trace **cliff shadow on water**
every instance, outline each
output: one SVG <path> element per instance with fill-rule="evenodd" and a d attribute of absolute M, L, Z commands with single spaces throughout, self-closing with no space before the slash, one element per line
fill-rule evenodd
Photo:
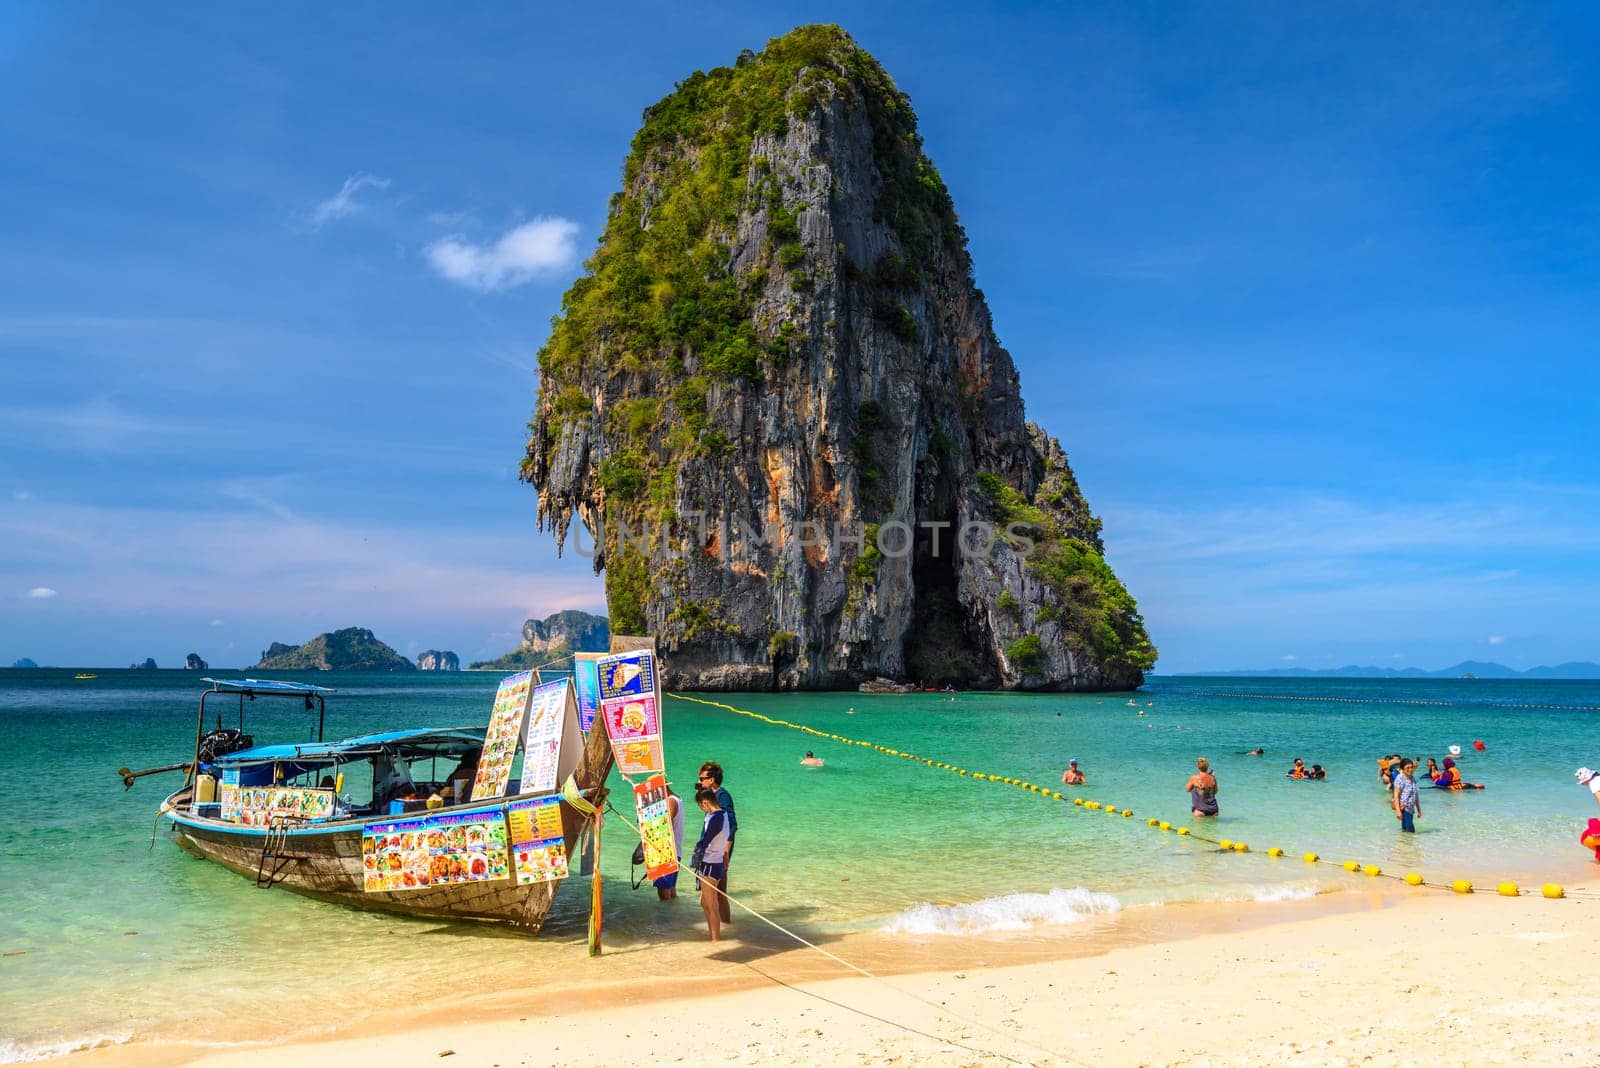
<path fill-rule="evenodd" d="M 564 546 L 576 518 L 605 578 L 612 627 L 661 637 L 669 686 L 705 689 L 813 689 L 849 687 L 871 677 L 1024 689 L 1113 689 L 1137 686 L 1156 657 L 1133 599 L 1105 563 L 1100 532 L 1058 442 L 1025 420 L 1016 366 L 996 337 L 949 193 L 923 149 L 910 103 L 876 61 L 835 26 L 804 26 L 712 72 L 695 72 L 645 113 L 587 273 L 569 288 L 540 357 L 540 390 L 521 476 L 538 488 L 540 521 Z"/>

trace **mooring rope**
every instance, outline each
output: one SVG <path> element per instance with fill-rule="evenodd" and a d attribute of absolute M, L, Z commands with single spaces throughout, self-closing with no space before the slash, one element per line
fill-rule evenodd
<path fill-rule="evenodd" d="M 856 964 L 809 940 L 727 893 L 714 883 L 709 883 L 713 892 L 798 943 L 819 953 L 849 970 L 932 1009 L 938 1014 L 960 1023 L 990 1032 L 1002 1038 L 1029 1046 L 1053 1058 L 1074 1064 L 1083 1063 L 1018 1035 L 1009 1034 L 982 1021 L 963 1016 L 938 1003 L 900 987 Z M 1031 1063 L 997 1051 L 970 1046 L 959 1041 L 934 1034 L 807 991 L 801 991 L 862 1016 L 944 1044 L 953 1045 L 976 1054 L 997 1057 L 1012 1064 L 1025 1065 Z M 641 829 L 608 802 L 609 810 L 642 837 Z M 797 988 L 768 976 L 781 985 Z"/>

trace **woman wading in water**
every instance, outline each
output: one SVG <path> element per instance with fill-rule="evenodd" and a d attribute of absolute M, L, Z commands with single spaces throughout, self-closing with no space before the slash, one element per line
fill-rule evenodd
<path fill-rule="evenodd" d="M 1193 815 L 1197 818 L 1217 817 L 1219 810 L 1216 797 L 1218 786 L 1216 778 L 1210 771 L 1207 759 L 1202 757 L 1196 760 L 1197 772 L 1189 778 L 1185 785 L 1190 794 Z"/>

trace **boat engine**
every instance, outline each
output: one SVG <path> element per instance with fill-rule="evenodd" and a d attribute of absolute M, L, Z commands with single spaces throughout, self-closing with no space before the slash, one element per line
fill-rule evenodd
<path fill-rule="evenodd" d="M 245 734 L 239 729 L 219 727 L 206 733 L 201 739 L 198 752 L 199 760 L 202 764 L 214 763 L 221 756 L 254 747 L 254 740 L 252 735 Z"/>

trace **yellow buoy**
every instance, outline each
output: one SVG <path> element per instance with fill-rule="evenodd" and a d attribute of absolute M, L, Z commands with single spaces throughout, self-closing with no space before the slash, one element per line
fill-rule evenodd
<path fill-rule="evenodd" d="M 1147 821 L 1147 825 L 1153 827 L 1159 826 L 1160 821 L 1156 818 L 1148 818 Z"/>
<path fill-rule="evenodd" d="M 1407 885 L 1414 886 L 1418 886 L 1423 885 L 1424 881 L 1423 877 L 1419 874 L 1415 873 L 1409 873 L 1403 878 Z"/>
<path fill-rule="evenodd" d="M 1075 797 L 1072 801 L 1073 805 L 1077 807 L 1084 807 L 1085 803 L 1081 797 Z"/>
<path fill-rule="evenodd" d="M 1451 888 L 1455 893 L 1462 894 L 1469 894 L 1473 892 L 1473 888 L 1471 882 L 1465 879 L 1458 879 L 1451 883 Z"/>
<path fill-rule="evenodd" d="M 1056 800 L 1063 800 L 1062 794 L 1058 792 L 1052 792 L 1051 797 Z"/>
<path fill-rule="evenodd" d="M 980 780 L 986 779 L 985 775 L 981 773 L 975 773 L 973 777 Z"/>
<path fill-rule="evenodd" d="M 1355 872 L 1359 870 L 1360 866 L 1358 862 L 1352 860 L 1344 862 L 1343 869 L 1348 872 Z"/>
<path fill-rule="evenodd" d="M 1562 885 L 1550 883 L 1552 884 L 1545 884 L 1542 888 L 1542 893 L 1545 898 L 1556 899 L 1564 898 L 1564 891 Z"/>
<path fill-rule="evenodd" d="M 1367 865 L 1362 868 L 1362 873 L 1369 877 L 1374 877 L 1378 876 L 1382 873 L 1380 867 L 1376 865 Z"/>
<path fill-rule="evenodd" d="M 1186 836 L 1190 834 L 1189 828 L 1185 827 L 1178 827 L 1176 833 L 1180 836 Z"/>
<path fill-rule="evenodd" d="M 1307 863 L 1316 863 L 1320 858 L 1318 854 L 1314 852 L 1308 852 L 1303 855 L 1303 860 Z"/>
<path fill-rule="evenodd" d="M 1518 883 L 1507 881 L 1498 884 L 1497 889 L 1497 893 L 1502 896 L 1514 897 L 1519 896 L 1519 888 Z"/>
<path fill-rule="evenodd" d="M 1166 821 L 1162 821 L 1158 824 L 1160 831 L 1167 831 L 1171 829 L 1171 824 Z"/>
<path fill-rule="evenodd" d="M 1232 840 L 1225 838 L 1218 842 L 1219 848 L 1225 851 L 1231 850 L 1233 846 Z"/>
<path fill-rule="evenodd" d="M 1267 850 L 1267 855 L 1270 857 L 1282 857 L 1284 852 L 1280 847 L 1272 847 Z"/>
<path fill-rule="evenodd" d="M 1245 853 L 1249 852 L 1249 848 L 1247 844 L 1243 842 L 1238 842 L 1234 844 L 1234 851 L 1241 853 Z"/>
<path fill-rule="evenodd" d="M 1132 817 L 1133 813 L 1131 809 L 1122 809 L 1121 815 L 1125 818 Z"/>

